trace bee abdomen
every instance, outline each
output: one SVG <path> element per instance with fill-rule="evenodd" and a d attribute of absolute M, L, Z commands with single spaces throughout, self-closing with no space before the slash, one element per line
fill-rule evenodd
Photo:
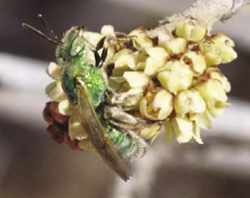
<path fill-rule="evenodd" d="M 107 133 L 109 138 L 113 143 L 117 151 L 122 157 L 133 161 L 134 160 L 139 158 L 143 156 L 147 150 L 148 144 L 145 142 L 146 141 L 132 131 L 128 131 L 122 132 L 113 128 L 108 132 Z"/>

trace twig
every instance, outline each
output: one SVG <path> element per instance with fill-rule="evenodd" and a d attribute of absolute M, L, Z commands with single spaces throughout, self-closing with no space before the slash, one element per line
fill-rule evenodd
<path fill-rule="evenodd" d="M 149 31 L 149 35 L 153 36 L 158 35 L 158 32 L 162 32 L 163 31 L 168 32 L 172 32 L 173 28 L 174 30 L 175 25 L 181 21 L 190 20 L 194 20 L 203 25 L 208 27 L 208 29 L 211 29 L 214 23 L 220 20 L 224 21 L 230 18 L 235 14 L 245 5 L 249 3 L 249 0 L 222 0 L 224 1 L 218 0 L 198 0 L 186 10 L 184 12 L 175 14 L 160 21 L 160 26 L 157 27 Z"/>

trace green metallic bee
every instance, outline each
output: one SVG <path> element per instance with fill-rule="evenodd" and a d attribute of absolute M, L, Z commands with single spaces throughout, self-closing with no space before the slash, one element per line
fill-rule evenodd
<path fill-rule="evenodd" d="M 84 27 L 76 26 L 67 31 L 64 37 L 60 41 L 55 35 L 53 31 L 48 27 L 41 14 L 38 16 L 42 23 L 49 33 L 50 36 L 27 24 L 21 24 L 25 28 L 31 30 L 49 41 L 57 45 L 56 52 L 57 63 L 64 68 L 61 77 L 62 87 L 72 105 L 73 105 L 81 120 L 82 125 L 88 134 L 92 143 L 102 158 L 122 179 L 127 180 L 131 174 L 130 161 L 143 156 L 149 144 L 134 131 L 140 131 L 141 126 L 145 128 L 149 125 L 142 120 L 133 118 L 134 117 L 124 112 L 117 107 L 109 104 L 106 102 L 105 97 L 109 91 L 106 82 L 106 75 L 103 68 L 107 54 L 107 49 L 103 47 L 106 38 L 104 37 L 98 42 L 97 46 L 94 47 L 83 37 Z M 86 56 L 89 52 L 94 53 L 96 62 L 94 66 L 86 60 Z M 100 56 L 97 51 L 102 48 L 102 53 Z"/>

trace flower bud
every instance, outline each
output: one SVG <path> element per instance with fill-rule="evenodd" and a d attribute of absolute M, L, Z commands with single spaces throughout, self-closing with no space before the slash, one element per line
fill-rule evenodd
<path fill-rule="evenodd" d="M 229 47 L 235 47 L 235 44 L 233 40 L 227 36 L 223 34 L 219 33 L 214 35 L 209 39 L 213 42 L 213 43 L 220 46 L 221 45 L 225 45 Z"/>
<path fill-rule="evenodd" d="M 160 47 L 154 47 L 150 48 L 147 48 L 146 51 L 149 56 L 153 59 L 158 61 L 162 63 L 162 64 L 166 62 L 169 57 L 170 57 L 168 53 L 164 48 Z"/>
<path fill-rule="evenodd" d="M 234 49 L 228 46 L 224 45 L 225 46 L 222 46 L 219 48 L 221 53 L 220 52 L 221 61 L 223 64 L 228 63 L 232 61 L 237 58 L 237 54 Z"/>
<path fill-rule="evenodd" d="M 58 103 L 56 102 L 51 102 L 49 106 L 49 111 L 51 115 L 54 119 L 55 121 L 59 123 L 64 124 L 68 122 L 69 116 L 61 114 L 59 111 L 58 107 Z"/>
<path fill-rule="evenodd" d="M 59 79 L 61 77 L 62 71 L 62 67 L 55 63 L 56 62 L 51 62 L 47 68 L 46 71 L 49 76 L 54 79 Z"/>
<path fill-rule="evenodd" d="M 103 38 L 103 35 L 99 33 L 87 31 L 84 31 L 82 36 L 84 36 L 82 37 L 94 46 L 96 46 L 99 41 Z"/>
<path fill-rule="evenodd" d="M 167 51 L 163 48 L 159 47 L 154 47 L 146 49 L 147 54 L 148 52 L 149 57 L 147 59 L 144 72 L 146 75 L 151 76 L 155 75 L 158 69 L 164 65 L 169 57 L 169 55 Z"/>
<path fill-rule="evenodd" d="M 163 63 L 156 60 L 150 57 L 148 57 L 146 62 L 145 67 L 144 73 L 149 76 L 153 76 L 156 75 L 158 69 L 163 66 Z"/>
<path fill-rule="evenodd" d="M 216 107 L 219 104 L 225 104 L 227 100 L 227 96 L 220 81 L 219 81 L 215 79 L 210 79 L 206 81 L 199 84 L 195 87 L 200 93 L 206 102 L 208 109 L 212 109 Z"/>
<path fill-rule="evenodd" d="M 50 137 L 53 140 L 60 144 L 64 142 L 65 137 L 65 133 L 64 128 L 63 126 L 57 123 L 52 124 L 54 125 L 49 125 L 46 132 L 47 132 L 47 133 Z"/>
<path fill-rule="evenodd" d="M 201 52 L 204 56 L 207 64 L 209 66 L 213 66 L 221 64 L 222 60 L 220 55 L 220 51 L 219 50 L 213 43 L 207 41 L 199 44 L 199 48 Z"/>
<path fill-rule="evenodd" d="M 124 78 L 128 83 L 131 88 L 140 87 L 144 87 L 148 84 L 150 79 L 147 75 L 142 72 L 132 71 L 127 71 L 125 72 L 124 72 L 123 76 Z"/>
<path fill-rule="evenodd" d="M 67 98 L 66 100 L 64 100 L 60 102 L 59 101 L 58 110 L 60 114 L 70 116 L 73 112 L 74 111 L 73 107 Z"/>
<path fill-rule="evenodd" d="M 112 36 L 110 37 L 115 37 L 114 27 L 110 25 L 106 25 L 102 26 L 101 30 L 101 34 L 109 37 Z"/>
<path fill-rule="evenodd" d="M 194 114 L 197 113 L 201 113 L 205 111 L 206 109 L 206 104 L 205 102 L 198 91 L 194 89 L 190 90 L 186 90 L 181 92 L 176 96 L 175 101 L 175 108 L 176 112 L 182 116 L 183 116 L 188 113 Z"/>
<path fill-rule="evenodd" d="M 201 41 L 205 36 L 207 32 L 206 28 L 200 25 L 196 24 L 192 24 L 192 22 L 182 22 L 178 24 L 177 23 L 175 30 L 176 36 L 184 38 L 189 41 L 196 42 Z"/>
<path fill-rule="evenodd" d="M 115 62 L 115 67 L 121 67 L 119 66 L 129 65 L 127 64 L 129 59 L 133 53 L 132 50 L 128 49 L 124 49 L 120 50 L 119 52 L 117 52 L 113 58 L 113 59 Z"/>
<path fill-rule="evenodd" d="M 55 81 L 47 85 L 46 89 L 45 91 L 48 96 L 52 101 L 59 102 L 66 99 L 67 97 L 63 90 L 61 85 L 61 81 L 59 80 L 57 81 Z"/>
<path fill-rule="evenodd" d="M 221 84 L 225 92 L 227 93 L 231 91 L 231 87 L 230 83 L 226 77 L 227 76 L 225 76 L 218 70 L 213 70 L 208 73 L 210 73 L 210 77 L 213 79 L 215 79 L 219 81 L 220 81 Z"/>
<path fill-rule="evenodd" d="M 173 61 L 175 62 L 171 62 L 171 71 L 162 71 L 158 73 L 157 77 L 161 84 L 164 88 L 172 93 L 177 94 L 177 92 L 188 89 L 192 84 L 193 74 L 193 73 L 188 65 L 179 61 Z"/>
<path fill-rule="evenodd" d="M 196 76 L 200 75 L 205 71 L 206 67 L 206 61 L 203 55 L 197 53 L 193 51 L 188 51 L 190 52 L 185 53 L 183 57 L 183 61 L 188 65 L 190 65 Z"/>
<path fill-rule="evenodd" d="M 198 114 L 192 115 L 194 116 L 190 119 L 194 121 L 196 122 L 194 123 L 198 124 L 196 125 L 204 129 L 208 129 L 207 130 L 211 128 L 212 126 L 211 120 L 209 115 L 207 111 L 204 112 L 200 114 Z"/>
<path fill-rule="evenodd" d="M 69 123 L 68 130 L 68 134 L 71 140 L 75 140 L 74 139 L 78 140 L 82 140 L 87 138 L 88 136 L 83 127 L 77 113 L 73 113 L 70 117 L 69 121 L 68 125 Z"/>
<path fill-rule="evenodd" d="M 165 44 L 163 47 L 167 50 L 170 55 L 177 55 L 185 52 L 187 48 L 187 41 L 185 39 L 181 38 L 175 38 L 166 43 Z"/>
<path fill-rule="evenodd" d="M 153 142 L 160 132 L 162 125 L 160 122 L 155 122 L 151 124 L 150 124 L 145 127 L 143 127 L 140 131 L 139 136 L 145 140 L 149 141 L 151 143 Z"/>
<path fill-rule="evenodd" d="M 50 111 L 50 107 L 51 103 L 54 103 L 52 102 L 47 102 L 43 110 L 43 117 L 46 122 L 51 125 L 52 123 L 53 125 L 54 119 Z"/>
<path fill-rule="evenodd" d="M 169 140 L 171 137 L 176 136 L 177 141 L 180 143 L 186 143 L 190 141 L 193 137 L 195 139 L 197 143 L 202 144 L 204 144 L 203 143 L 200 137 L 200 129 L 195 123 L 184 117 L 176 117 L 167 122 L 166 120 L 165 124 L 167 136 L 167 140 Z"/>
<path fill-rule="evenodd" d="M 146 95 L 141 101 L 140 104 L 140 110 L 141 114 L 149 119 L 154 120 L 163 120 L 167 118 L 169 116 L 173 109 L 173 96 L 167 91 L 163 89 L 159 90 L 153 94 L 149 92 Z"/>
<path fill-rule="evenodd" d="M 134 45 L 138 50 L 142 48 L 149 48 L 153 46 L 153 42 L 152 41 L 145 32 L 146 32 L 146 29 L 142 27 L 140 28 L 138 28 L 129 33 L 129 37 L 130 35 L 133 39 L 134 43 Z"/>
<path fill-rule="evenodd" d="M 83 149 L 79 147 L 79 140 L 73 139 L 75 140 L 70 139 L 69 135 L 68 137 L 67 135 L 64 139 L 64 143 L 68 145 L 71 149 L 78 151 L 84 150 Z"/>
<path fill-rule="evenodd" d="M 235 47 L 235 45 L 234 41 L 230 39 L 230 38 L 223 34 L 216 34 L 210 38 L 210 41 L 214 43 L 219 50 L 220 51 L 220 55 L 222 60 L 222 63 L 226 63 L 230 62 L 235 59 L 237 58 L 237 54 L 234 50 L 233 47 Z"/>

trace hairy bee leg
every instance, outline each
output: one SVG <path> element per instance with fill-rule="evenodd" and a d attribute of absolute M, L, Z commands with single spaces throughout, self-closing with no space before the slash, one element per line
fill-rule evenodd
<path fill-rule="evenodd" d="M 132 138 L 133 139 L 135 144 L 136 144 L 138 151 L 137 149 L 136 155 L 130 155 L 130 158 L 128 158 L 132 161 L 136 161 L 135 160 L 144 156 L 147 151 L 149 147 L 149 144 L 142 138 L 138 135 L 131 131 L 128 131 L 128 133 Z M 133 150 L 129 151 L 132 153 L 133 153 Z"/>

